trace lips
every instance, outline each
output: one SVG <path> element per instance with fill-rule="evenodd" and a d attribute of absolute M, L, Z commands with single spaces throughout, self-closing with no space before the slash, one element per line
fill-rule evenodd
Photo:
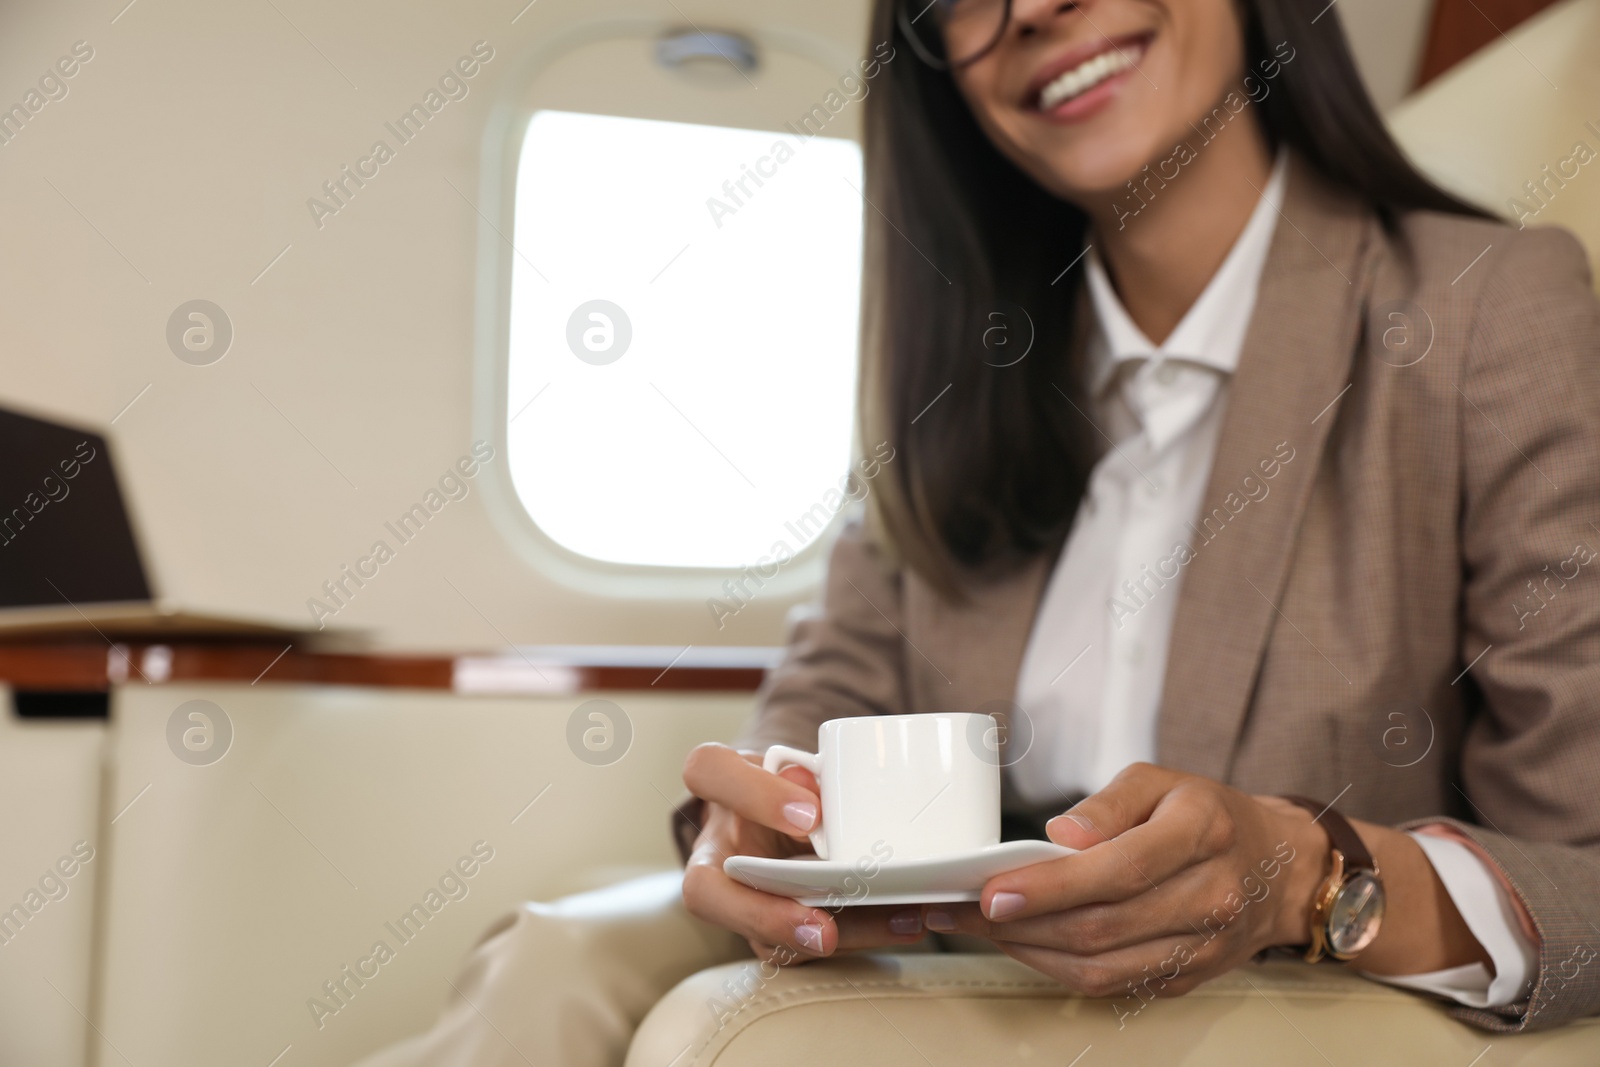
<path fill-rule="evenodd" d="M 1108 38 L 1102 36 L 1096 41 L 1070 50 L 1044 66 L 1028 84 L 1022 104 L 1029 109 L 1048 111 L 1091 90 L 1108 79 L 1136 66 L 1145 53 L 1154 35 L 1151 31 Z"/>

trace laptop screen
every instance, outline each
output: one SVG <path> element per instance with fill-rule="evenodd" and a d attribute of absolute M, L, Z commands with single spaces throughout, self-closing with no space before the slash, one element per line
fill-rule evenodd
<path fill-rule="evenodd" d="M 0 409 L 0 608 L 151 600 L 151 593 L 109 453 L 102 436 Z"/>

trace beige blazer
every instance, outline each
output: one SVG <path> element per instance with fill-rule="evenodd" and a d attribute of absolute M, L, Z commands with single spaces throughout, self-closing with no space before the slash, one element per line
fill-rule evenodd
<path fill-rule="evenodd" d="M 1600 739 L 1600 315 L 1582 248 L 1569 233 L 1415 212 L 1388 234 L 1368 208 L 1330 187 L 1295 157 L 1208 484 L 1195 558 L 1184 567 L 1158 725 L 1157 762 L 1260 793 L 1297 793 L 1337 803 L 1349 815 L 1395 826 L 1445 819 L 1480 843 L 1527 905 L 1542 941 L 1537 982 L 1526 1007 L 1456 1013 L 1492 1030 L 1547 1025 L 1600 1011 Z M 1053 561 L 1042 557 L 1012 578 L 973 584 L 971 604 L 950 605 L 855 523 L 835 543 L 821 604 L 797 616 L 786 660 L 770 675 L 742 744 L 814 746 L 818 723 L 835 716 L 976 709 L 1014 699 L 1021 660 Z M 1408 346 L 1397 332 L 1396 309 L 1421 325 Z M 1268 481 L 1262 463 L 1293 453 Z"/>

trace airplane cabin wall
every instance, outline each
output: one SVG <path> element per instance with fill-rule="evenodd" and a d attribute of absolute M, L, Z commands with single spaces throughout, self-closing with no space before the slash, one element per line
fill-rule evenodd
<path fill-rule="evenodd" d="M 383 523 L 413 503 L 481 434 L 474 419 L 481 220 L 477 203 L 493 109 L 526 103 L 510 89 L 534 47 L 573 25 L 627 15 L 681 22 L 676 5 L 642 5 L 630 0 L 567 0 L 308 4 L 301 0 L 226 6 L 196 0 L 4 5 L 0 17 L 0 107 L 19 101 L 80 40 L 93 53 L 0 152 L 0 195 L 8 207 L 0 266 L 3 403 L 107 431 L 165 593 L 194 607 L 308 622 L 307 599 L 371 544 Z M 821 561 L 813 561 L 787 589 L 766 590 L 719 631 L 704 601 L 720 594 L 720 575 L 673 594 L 624 599 L 574 587 L 542 572 L 493 519 L 483 486 L 440 516 L 340 613 L 338 622 L 372 630 L 380 646 L 460 650 L 513 643 L 780 644 L 787 607 L 806 597 Z M 700 28 L 790 29 L 815 46 L 813 60 L 771 65 L 770 98 L 819 100 L 847 63 L 868 51 L 863 0 L 700 2 L 681 6 Z M 315 220 L 306 205 L 479 40 L 495 50 L 468 86 L 334 216 Z M 1347 0 L 1339 6 L 1386 96 L 1404 83 L 1417 48 L 1391 29 L 1392 2 Z M 174 308 L 196 298 L 220 304 L 233 324 L 233 346 L 219 363 L 194 367 L 173 357 L 164 334 Z M 650 115 L 662 96 L 645 83 L 663 72 L 614 69 L 595 79 L 604 107 Z M 747 126 L 758 109 L 746 85 L 699 90 L 697 121 Z M 1400 5 L 1421 33 L 1424 0 Z M 853 135 L 858 116 L 848 109 L 837 129 Z M 650 181 L 650 160 L 639 161 L 638 181 Z"/>

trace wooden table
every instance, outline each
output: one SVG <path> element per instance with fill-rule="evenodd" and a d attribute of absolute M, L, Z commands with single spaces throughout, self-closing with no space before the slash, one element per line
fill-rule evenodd
<path fill-rule="evenodd" d="M 0 682 L 13 688 L 22 715 L 105 715 L 105 697 L 114 685 L 210 681 L 258 684 L 321 684 L 423 689 L 485 694 L 500 693 L 559 694 L 603 690 L 642 690 L 755 692 L 779 649 L 694 649 L 556 646 L 464 655 L 397 654 L 336 652 L 299 647 L 293 642 L 207 638 L 153 639 L 57 638 L 0 642 Z"/>

